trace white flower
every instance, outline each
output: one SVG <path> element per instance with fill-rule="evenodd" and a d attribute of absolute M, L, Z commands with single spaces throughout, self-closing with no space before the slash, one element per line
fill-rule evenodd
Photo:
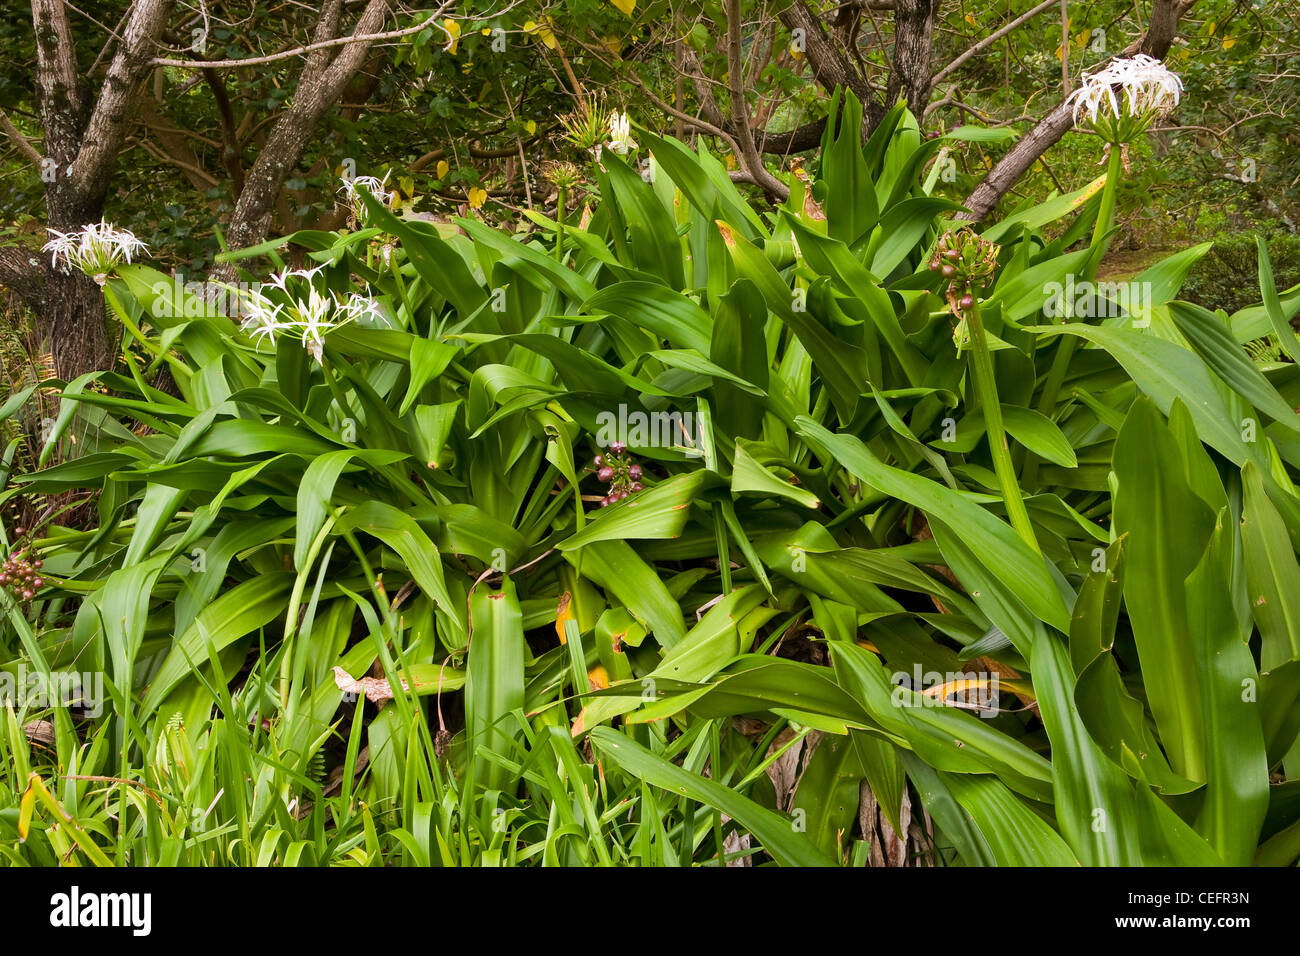
<path fill-rule="evenodd" d="M 392 209 L 397 197 L 396 191 L 387 190 L 386 186 L 391 170 L 381 179 L 371 176 L 344 177 L 338 191 L 351 210 L 354 219 L 360 221 L 364 218 L 365 207 L 357 187 L 363 188 L 387 208 Z"/>
<path fill-rule="evenodd" d="M 1107 137 L 1112 141 L 1123 142 L 1144 130 L 1154 120 L 1165 116 L 1179 104 L 1183 88 L 1180 78 L 1157 60 L 1143 53 L 1134 57 L 1114 59 L 1104 69 L 1084 76 L 1082 85 L 1070 95 L 1074 118 L 1077 123 L 1085 116 L 1103 135 L 1112 134 L 1117 137 L 1123 134 L 1124 138 Z M 1116 97 L 1116 86 L 1123 92 L 1123 103 Z"/>
<path fill-rule="evenodd" d="M 235 290 L 241 295 L 242 328 L 253 336 L 255 342 L 265 338 L 274 343 L 281 336 L 286 334 L 300 339 L 304 348 L 320 363 L 323 359 L 324 337 L 331 331 L 363 318 L 380 316 L 378 304 L 371 298 L 354 292 L 342 298 L 335 294 L 321 291 L 311 282 L 323 266 L 310 269 L 287 270 L 273 275 L 266 285 L 282 294 L 284 302 L 273 302 L 260 291 Z M 303 282 L 308 283 L 304 295 L 293 291 Z"/>
<path fill-rule="evenodd" d="M 67 233 L 49 229 L 52 238 L 43 247 L 43 251 L 52 252 L 51 265 L 56 266 L 62 258 L 64 272 L 75 268 L 94 278 L 102 286 L 111 272 L 124 261 L 131 264 L 133 255 L 147 252 L 147 246 L 129 231 L 116 229 L 111 223 L 101 222 L 84 225 L 80 230 Z"/>
<path fill-rule="evenodd" d="M 240 310 L 243 315 L 242 328 L 251 333 L 255 341 L 264 337 L 273 340 L 280 327 L 280 313 L 283 306 L 273 303 L 258 293 L 245 293 L 240 300 Z"/>
<path fill-rule="evenodd" d="M 288 291 L 287 284 L 290 279 L 303 279 L 310 283 L 318 272 L 324 268 L 324 263 L 310 269 L 289 269 L 273 274 L 266 284 L 287 293 Z"/>
<path fill-rule="evenodd" d="M 608 144 L 609 148 L 621 155 L 626 155 L 629 151 L 637 148 L 637 143 L 631 138 L 630 122 L 626 112 L 617 112 L 610 115 L 609 124 L 610 140 Z"/>

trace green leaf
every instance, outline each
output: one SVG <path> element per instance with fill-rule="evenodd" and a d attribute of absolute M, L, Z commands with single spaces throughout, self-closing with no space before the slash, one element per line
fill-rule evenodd
<path fill-rule="evenodd" d="M 691 505 L 705 485 L 718 479 L 702 469 L 674 476 L 604 509 L 580 531 L 558 545 L 560 551 L 571 551 L 599 541 L 672 538 L 681 534 L 689 515 Z"/>
<path fill-rule="evenodd" d="M 786 866 L 834 866 L 835 862 L 816 849 L 811 842 L 796 832 L 791 820 L 763 807 L 746 797 L 720 784 L 692 773 L 649 751 L 628 737 L 609 728 L 599 727 L 591 732 L 591 739 L 598 750 L 629 773 L 675 795 L 681 795 L 719 810 L 738 822 L 755 837 L 765 850 L 779 863 Z"/>
<path fill-rule="evenodd" d="M 733 494 L 751 492 L 767 497 L 774 496 L 789 500 L 810 509 L 820 508 L 820 502 L 814 494 L 779 478 L 761 464 L 749 453 L 741 442 L 736 443 L 731 487 Z"/>
<path fill-rule="evenodd" d="M 499 591 L 480 585 L 470 597 L 470 618 L 473 626 L 468 652 L 467 678 L 465 694 L 466 732 L 471 754 L 483 748 L 502 756 L 510 756 L 515 735 L 513 713 L 524 707 L 524 660 L 526 648 L 522 625 L 522 615 L 513 581 L 506 575 Z M 500 764 L 475 757 L 481 772 L 473 776 L 487 789 L 502 789 L 511 780 L 508 769 Z"/>

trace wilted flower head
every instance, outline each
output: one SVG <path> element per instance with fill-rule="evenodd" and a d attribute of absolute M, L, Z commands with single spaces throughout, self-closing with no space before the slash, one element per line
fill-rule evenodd
<path fill-rule="evenodd" d="M 555 161 L 544 167 L 542 172 L 547 181 L 557 188 L 569 191 L 580 185 L 583 181 L 582 173 L 574 164 L 564 161 Z"/>
<path fill-rule="evenodd" d="M 629 117 L 623 112 L 618 112 L 610 115 L 609 122 L 609 128 L 610 140 L 608 144 L 609 148 L 620 155 L 626 155 L 629 151 L 637 148 L 637 144 L 631 137 Z"/>
<path fill-rule="evenodd" d="M 943 291 L 951 312 L 958 320 L 954 332 L 954 340 L 959 352 L 968 339 L 967 315 L 976 303 L 976 296 L 986 292 L 992 285 L 997 268 L 1000 246 L 979 236 L 968 226 L 945 233 L 939 240 L 928 264 L 931 270 L 940 272 L 944 283 Z"/>
<path fill-rule="evenodd" d="M 1084 76 L 1082 85 L 1071 94 L 1074 118 L 1076 123 L 1085 117 L 1111 143 L 1123 143 L 1131 141 L 1157 119 L 1164 117 L 1178 105 L 1182 92 L 1182 80 L 1157 60 L 1143 53 L 1130 58 L 1121 58 L 1111 61 L 1104 69 Z M 1117 86 L 1122 94 L 1123 103 L 1116 94 Z"/>
<path fill-rule="evenodd" d="M 280 335 L 289 334 L 301 339 L 302 344 L 318 363 L 323 360 L 323 338 L 329 332 L 360 319 L 380 316 L 378 304 L 370 297 L 354 292 L 341 297 L 336 293 L 320 290 L 314 281 L 322 266 L 311 269 L 286 270 L 272 276 L 264 287 L 277 290 L 275 300 L 259 290 L 236 289 L 241 298 L 242 328 L 257 340 L 267 338 L 274 342 Z"/>
<path fill-rule="evenodd" d="M 564 130 L 564 138 L 577 148 L 592 153 L 597 159 L 608 135 L 611 116 L 595 96 L 584 96 L 579 99 L 577 108 L 558 117 Z"/>
<path fill-rule="evenodd" d="M 128 230 L 118 229 L 109 223 L 101 222 L 84 225 L 80 230 L 67 233 L 49 229 L 52 237 L 43 247 L 43 251 L 52 252 L 51 266 L 57 265 L 62 258 L 65 272 L 75 267 L 103 286 L 111 272 L 124 261 L 129 264 L 134 254 L 147 253 L 147 246 Z"/>
<path fill-rule="evenodd" d="M 382 179 L 372 176 L 343 177 L 338 191 L 350 209 L 353 221 L 359 222 L 364 219 L 365 207 L 357 188 L 362 188 L 385 206 L 391 209 L 397 197 L 397 192 L 388 190 L 386 186 L 391 170 Z"/>

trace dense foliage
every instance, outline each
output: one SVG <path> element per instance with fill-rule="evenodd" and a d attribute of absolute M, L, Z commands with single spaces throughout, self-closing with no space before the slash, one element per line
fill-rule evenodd
<path fill-rule="evenodd" d="M 30 528 L 3 530 L 18 594 L 3 595 L 5 675 L 102 675 L 103 690 L 69 706 L 7 708 L 0 745 L 0 852 L 11 863 L 355 864 L 1292 864 L 1300 855 L 1295 742 L 1300 726 L 1300 536 L 1297 290 L 1277 292 L 1264 244 L 1257 246 L 1259 301 L 1228 315 L 1177 300 L 1206 243 L 1153 263 L 1135 279 L 1140 297 L 1100 284 L 1063 318 L 1060 295 L 1095 280 L 1119 181 L 1117 156 L 1108 184 L 1025 203 L 978 233 L 958 229 L 925 164 L 941 149 L 987 135 L 965 127 L 931 140 L 901 105 L 862 143 L 854 98 L 837 101 L 817 160 L 787 177 L 789 200 L 757 208 L 736 189 L 720 156 L 635 129 L 647 172 L 609 150 L 589 165 L 594 191 L 579 221 L 526 213 L 532 230 L 510 235 L 471 217 L 437 224 L 398 214 L 362 187 L 358 228 L 299 232 L 237 255 L 293 263 L 274 286 L 188 289 L 146 264 L 118 265 L 103 291 L 126 344 L 123 369 L 18 391 L 1 411 L 26 428 L 9 446 L 2 505 L 36 517 Z M 36 398 L 55 394 L 57 413 L 32 422 Z M 167 368 L 176 394 L 151 384 Z"/>

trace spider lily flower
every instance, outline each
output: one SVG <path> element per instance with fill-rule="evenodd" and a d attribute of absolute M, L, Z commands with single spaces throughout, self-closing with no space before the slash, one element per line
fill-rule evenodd
<path fill-rule="evenodd" d="M 1085 118 L 1109 143 L 1118 144 L 1130 142 L 1147 129 L 1156 120 L 1168 115 L 1180 102 L 1183 87 L 1180 78 L 1157 60 L 1143 53 L 1130 58 L 1118 58 L 1101 70 L 1084 76 L 1082 85 L 1072 93 L 1070 99 L 1076 124 Z"/>
<path fill-rule="evenodd" d="M 359 176 L 342 179 L 340 187 L 338 191 L 349 208 L 353 220 L 359 222 L 363 220 L 365 215 L 365 207 L 361 196 L 358 192 L 358 187 L 363 188 L 387 208 L 392 209 L 398 194 L 385 188 L 391 171 L 381 179 L 371 176 Z"/>
<path fill-rule="evenodd" d="M 287 270 L 273 276 L 264 286 L 281 292 L 284 302 L 274 302 L 261 291 L 241 291 L 242 328 L 258 341 L 265 337 L 273 342 L 283 335 L 290 335 L 300 339 L 304 347 L 318 363 L 322 362 L 324 338 L 331 331 L 358 320 L 380 317 L 378 305 L 372 298 L 356 293 L 340 298 L 337 294 L 321 292 L 311 282 L 322 267 L 304 270 Z M 304 281 L 309 284 L 304 295 L 296 294 L 290 287 Z"/>
<path fill-rule="evenodd" d="M 147 253 L 147 246 L 128 230 L 118 229 L 105 221 L 84 225 L 80 230 L 65 233 L 50 229 L 51 238 L 43 247 L 43 251 L 52 252 L 51 265 L 56 267 L 62 259 L 64 273 L 74 268 L 93 278 L 96 283 L 103 287 L 109 274 L 122 262 L 131 263 L 133 255 Z"/>
<path fill-rule="evenodd" d="M 610 115 L 609 124 L 610 139 L 608 143 L 608 148 L 621 155 L 626 155 L 629 151 L 637 148 L 637 143 L 631 138 L 630 123 L 629 118 L 625 112 L 618 112 Z"/>

